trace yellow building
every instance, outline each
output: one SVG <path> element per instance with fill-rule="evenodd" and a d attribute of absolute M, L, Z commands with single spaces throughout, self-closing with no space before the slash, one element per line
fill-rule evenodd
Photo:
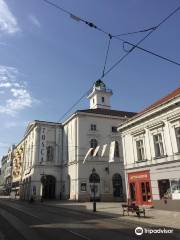
<path fill-rule="evenodd" d="M 14 152 L 13 160 L 12 173 L 12 191 L 15 195 L 19 195 L 20 185 L 22 178 L 22 170 L 24 154 L 24 142 L 25 141 L 21 142 L 15 147 Z"/>

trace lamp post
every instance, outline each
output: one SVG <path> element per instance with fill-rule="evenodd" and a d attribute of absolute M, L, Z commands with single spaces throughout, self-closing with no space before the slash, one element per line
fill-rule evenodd
<path fill-rule="evenodd" d="M 96 180 L 96 171 L 94 167 L 92 170 L 93 185 L 93 212 L 96 212 L 96 184 L 95 186 Z"/>

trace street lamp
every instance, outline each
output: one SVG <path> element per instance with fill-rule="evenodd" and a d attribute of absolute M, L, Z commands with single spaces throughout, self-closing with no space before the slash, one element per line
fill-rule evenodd
<path fill-rule="evenodd" d="M 92 173 L 93 187 L 93 212 L 96 212 L 96 184 L 95 186 L 96 180 L 96 172 L 95 168 L 92 169 Z"/>

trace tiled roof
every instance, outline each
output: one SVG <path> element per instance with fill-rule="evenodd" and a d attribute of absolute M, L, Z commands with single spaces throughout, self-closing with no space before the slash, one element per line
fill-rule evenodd
<path fill-rule="evenodd" d="M 165 103 L 178 96 L 179 94 L 180 96 L 180 88 L 175 89 L 174 91 L 158 100 L 154 103 L 150 105 L 150 106 L 146 108 L 142 111 L 137 114 L 136 116 L 142 115 L 142 114 L 151 110 Z"/>
<path fill-rule="evenodd" d="M 120 111 L 116 110 L 106 109 L 100 108 L 96 108 L 98 109 L 91 109 L 79 110 L 76 112 L 82 112 L 86 113 L 99 114 L 112 116 L 125 117 L 130 118 L 137 114 L 138 113 L 132 112 Z"/>

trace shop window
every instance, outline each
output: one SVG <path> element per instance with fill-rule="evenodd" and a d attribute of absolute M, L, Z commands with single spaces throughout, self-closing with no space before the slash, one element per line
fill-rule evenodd
<path fill-rule="evenodd" d="M 136 141 L 137 155 L 138 162 L 139 161 L 143 161 L 145 159 L 144 152 L 143 140 L 139 140 L 137 141 Z"/>
<path fill-rule="evenodd" d="M 170 198 L 171 191 L 170 190 L 170 183 L 169 179 L 161 179 L 163 180 L 158 180 L 158 184 L 159 190 L 160 199 L 165 198 Z"/>
<path fill-rule="evenodd" d="M 175 128 L 176 139 L 177 143 L 177 147 L 179 154 L 180 152 L 180 127 L 176 127 L 178 128 Z"/>
<path fill-rule="evenodd" d="M 141 182 L 141 193 L 143 202 L 150 202 L 151 201 L 151 197 L 150 184 L 149 182 Z"/>
<path fill-rule="evenodd" d="M 91 131 L 96 131 L 96 124 L 91 124 Z"/>
<path fill-rule="evenodd" d="M 93 154 L 95 149 L 98 145 L 98 141 L 95 139 L 91 139 L 90 143 L 90 147 L 93 148 L 91 152 L 91 157 Z"/>
<path fill-rule="evenodd" d="M 160 133 L 153 136 L 154 143 L 155 153 L 155 157 L 159 157 L 164 156 L 164 151 L 162 139 L 162 135 Z"/>
<path fill-rule="evenodd" d="M 180 197 L 180 179 L 176 179 L 178 180 L 171 180 L 171 189 L 172 199 L 177 200 L 178 199 L 179 201 Z"/>
<path fill-rule="evenodd" d="M 53 161 L 53 146 L 48 146 L 47 149 L 47 161 Z"/>
<path fill-rule="evenodd" d="M 85 183 L 81 183 L 81 191 L 83 192 L 87 191 L 87 184 Z"/>

